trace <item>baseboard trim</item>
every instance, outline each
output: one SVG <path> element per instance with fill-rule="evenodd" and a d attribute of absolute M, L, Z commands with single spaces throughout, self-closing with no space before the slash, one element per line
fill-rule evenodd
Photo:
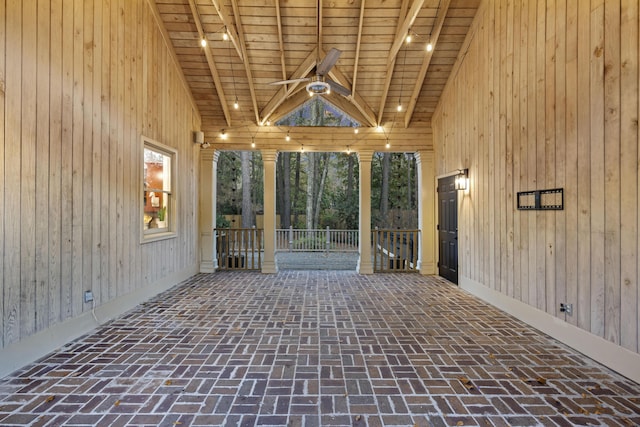
<path fill-rule="evenodd" d="M 555 317 L 545 312 L 509 297 L 485 286 L 478 282 L 460 275 L 460 288 L 478 297 L 488 303 L 500 309 L 561 342 L 624 376 L 640 384 L 640 355 Z"/>
<path fill-rule="evenodd" d="M 75 318 L 62 322 L 0 350 L 0 379 L 29 364 L 34 362 L 55 350 L 76 339 L 119 316 L 151 298 L 196 274 L 200 268 L 197 264 L 191 267 L 175 273 L 135 291 L 117 298 L 95 308 L 95 315 L 99 323 L 95 319 L 90 309 Z"/>

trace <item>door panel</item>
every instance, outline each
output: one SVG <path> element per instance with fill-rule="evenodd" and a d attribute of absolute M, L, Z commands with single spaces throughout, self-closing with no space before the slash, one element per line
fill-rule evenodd
<path fill-rule="evenodd" d="M 449 280 L 454 283 L 458 284 L 458 253 L 457 230 L 458 226 L 457 209 L 457 192 L 455 189 L 455 176 L 443 178 L 438 180 L 438 228 L 439 260 L 438 265 L 439 275 Z"/>

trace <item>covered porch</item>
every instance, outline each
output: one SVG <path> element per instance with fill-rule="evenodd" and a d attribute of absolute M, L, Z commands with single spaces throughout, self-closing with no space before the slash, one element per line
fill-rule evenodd
<path fill-rule="evenodd" d="M 366 426 L 399 425 L 433 426 L 460 425 L 526 426 L 539 425 L 640 425 L 640 386 L 600 365 L 438 277 L 417 275 L 360 275 L 354 272 L 289 271 L 271 274 L 229 272 L 196 275 L 101 328 L 0 381 L 0 425 L 177 425 Z"/>
<path fill-rule="evenodd" d="M 424 274 L 435 274 L 437 261 L 435 223 L 435 192 L 436 192 L 434 155 L 432 151 L 419 151 L 414 154 L 416 159 L 418 191 L 418 230 L 416 234 L 417 261 L 414 269 Z M 219 150 L 205 150 L 201 153 L 199 193 L 200 215 L 200 273 L 210 273 L 219 269 L 218 251 L 218 240 L 215 233 L 217 212 L 216 193 Z M 261 246 L 263 250 L 260 269 L 264 273 L 276 273 L 278 269 L 276 254 L 278 250 L 276 231 L 279 227 L 276 220 L 276 165 L 278 150 L 261 150 L 264 167 L 264 176 L 263 185 L 264 203 L 263 230 Z M 362 151 L 358 153 L 359 175 L 359 225 L 357 238 L 359 255 L 356 270 L 361 274 L 373 274 L 375 270 L 372 247 L 371 164 L 373 151 Z"/>

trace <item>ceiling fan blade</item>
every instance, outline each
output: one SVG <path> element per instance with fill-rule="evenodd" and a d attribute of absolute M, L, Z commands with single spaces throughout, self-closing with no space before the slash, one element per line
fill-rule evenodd
<path fill-rule="evenodd" d="M 343 86 L 333 81 L 327 79 L 326 81 L 330 86 L 332 91 L 334 91 L 339 94 L 344 96 L 348 96 L 351 95 L 351 91 Z"/>
<path fill-rule="evenodd" d="M 325 76 L 337 62 L 342 52 L 336 48 L 332 48 L 326 55 L 325 57 L 317 67 L 316 74 L 321 76 Z"/>
<path fill-rule="evenodd" d="M 300 78 L 296 79 L 286 80 L 276 81 L 268 83 L 270 85 L 285 85 L 287 84 L 305 82 L 311 80 L 310 78 Z"/>

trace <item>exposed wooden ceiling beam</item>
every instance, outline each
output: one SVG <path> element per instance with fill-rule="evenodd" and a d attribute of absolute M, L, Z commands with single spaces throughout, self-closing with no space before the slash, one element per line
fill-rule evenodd
<path fill-rule="evenodd" d="M 244 62 L 245 58 L 242 51 L 242 48 L 239 41 L 239 37 L 236 29 L 234 24 L 229 15 L 224 4 L 219 0 L 211 0 L 219 16 L 226 28 L 227 33 L 237 52 L 241 60 Z"/>
<path fill-rule="evenodd" d="M 339 109 L 346 113 L 352 118 L 361 124 L 366 125 L 369 121 L 359 109 L 355 105 L 351 100 L 343 96 L 338 94 L 332 93 L 328 98 L 328 102 L 334 105 Z"/>
<path fill-rule="evenodd" d="M 438 11 L 431 35 L 431 41 L 433 48 L 430 52 L 426 52 L 421 68 L 415 82 L 414 88 L 405 114 L 404 121 L 405 128 L 407 128 L 410 122 L 419 96 L 434 52 L 446 17 L 451 0 L 442 0 Z"/>
<path fill-rule="evenodd" d="M 292 94 L 275 110 L 271 116 L 272 125 L 279 120 L 300 106 L 310 98 L 303 86 L 299 86 L 296 91 Z"/>
<path fill-rule="evenodd" d="M 365 7 L 366 0 L 361 0 L 359 22 L 357 40 L 355 53 L 352 91 L 356 90 L 357 77 L 361 43 L 363 27 Z"/>
<path fill-rule="evenodd" d="M 409 29 L 413 24 L 425 0 L 415 0 L 410 9 L 405 19 L 402 23 L 398 28 L 396 32 L 396 36 L 391 48 L 387 62 L 387 65 L 390 65 L 393 60 L 395 59 L 402 44 Z"/>
<path fill-rule="evenodd" d="M 263 109 L 260 115 L 260 122 L 263 123 L 267 121 L 273 113 L 294 91 L 298 87 L 299 83 L 293 83 L 293 84 L 282 86 L 270 100 Z M 317 49 L 314 48 L 313 50 L 305 59 L 289 78 L 294 79 L 302 78 L 309 74 L 316 64 L 317 55 Z"/>
<path fill-rule="evenodd" d="M 254 80 L 247 52 L 243 28 L 239 9 L 237 4 L 237 0 L 233 0 L 231 1 L 238 32 L 238 41 L 241 47 L 242 55 L 245 59 L 243 63 L 248 83 L 256 124 L 260 123 L 260 119 L 254 85 Z"/>
<path fill-rule="evenodd" d="M 354 134 L 353 129 L 348 127 L 309 127 L 303 126 L 299 127 L 255 126 L 245 126 L 235 129 L 227 129 L 228 138 L 224 141 L 218 138 L 219 128 L 212 128 L 205 131 L 206 140 L 211 142 L 212 146 L 207 150 L 259 150 L 267 148 L 272 148 L 282 152 L 297 151 L 304 145 L 304 151 L 329 151 L 346 150 L 348 146 L 353 153 L 362 150 L 369 150 L 389 152 L 414 152 L 420 150 L 432 150 L 430 123 L 421 123 L 420 127 L 412 129 L 404 129 L 401 125 L 394 127 L 394 133 L 391 147 L 386 149 L 387 135 L 376 131 L 375 128 L 361 128 L 358 134 Z M 285 136 L 289 130 L 291 141 L 285 141 Z M 252 136 L 255 140 L 257 147 L 251 147 Z M 421 139 L 415 136 L 422 135 Z"/>
<path fill-rule="evenodd" d="M 385 81 L 382 88 L 382 93 L 380 99 L 377 121 L 378 123 L 382 123 L 384 112 L 389 90 L 395 67 L 397 55 L 390 52 L 388 59 L 388 64 L 385 73 Z M 398 21 L 398 24 L 396 28 L 395 41 L 400 40 L 400 45 L 405 38 L 405 34 L 402 29 L 406 20 L 403 21 L 403 17 L 407 14 L 408 0 L 403 0 Z M 418 3 L 417 1 L 414 5 Z"/>
<path fill-rule="evenodd" d="M 329 75 L 332 79 L 348 89 L 352 92 L 350 96 L 346 97 L 362 114 L 366 120 L 369 126 L 375 126 L 379 124 L 376 120 L 374 112 L 362 97 L 356 92 L 352 90 L 350 83 L 341 71 L 337 65 L 329 71 Z"/>
<path fill-rule="evenodd" d="M 301 106 L 310 99 L 308 94 L 302 85 L 300 86 L 295 93 L 286 100 L 271 116 L 272 124 L 284 117 Z M 350 116 L 353 119 L 362 124 L 366 124 L 368 121 L 360 111 L 347 99 L 341 95 L 333 93 L 325 97 L 326 101 Z"/>
<path fill-rule="evenodd" d="M 282 20 L 280 8 L 280 0 L 275 0 L 277 24 L 278 38 L 280 54 L 280 58 L 282 73 L 282 80 L 287 80 L 286 71 L 286 64 L 285 57 L 283 36 L 282 27 Z"/>
<path fill-rule="evenodd" d="M 322 11 L 323 9 L 322 0 L 317 0 L 317 52 L 319 53 L 323 51 L 322 41 L 323 39 L 323 18 Z"/>
<path fill-rule="evenodd" d="M 231 118 L 225 94 L 222 87 L 222 83 L 213 57 L 209 43 L 203 48 L 209 69 L 214 82 L 214 85 L 223 111 L 227 126 L 231 126 Z M 194 0 L 189 0 L 189 4 L 191 11 L 199 36 L 200 40 L 206 39 L 201 20 Z"/>

